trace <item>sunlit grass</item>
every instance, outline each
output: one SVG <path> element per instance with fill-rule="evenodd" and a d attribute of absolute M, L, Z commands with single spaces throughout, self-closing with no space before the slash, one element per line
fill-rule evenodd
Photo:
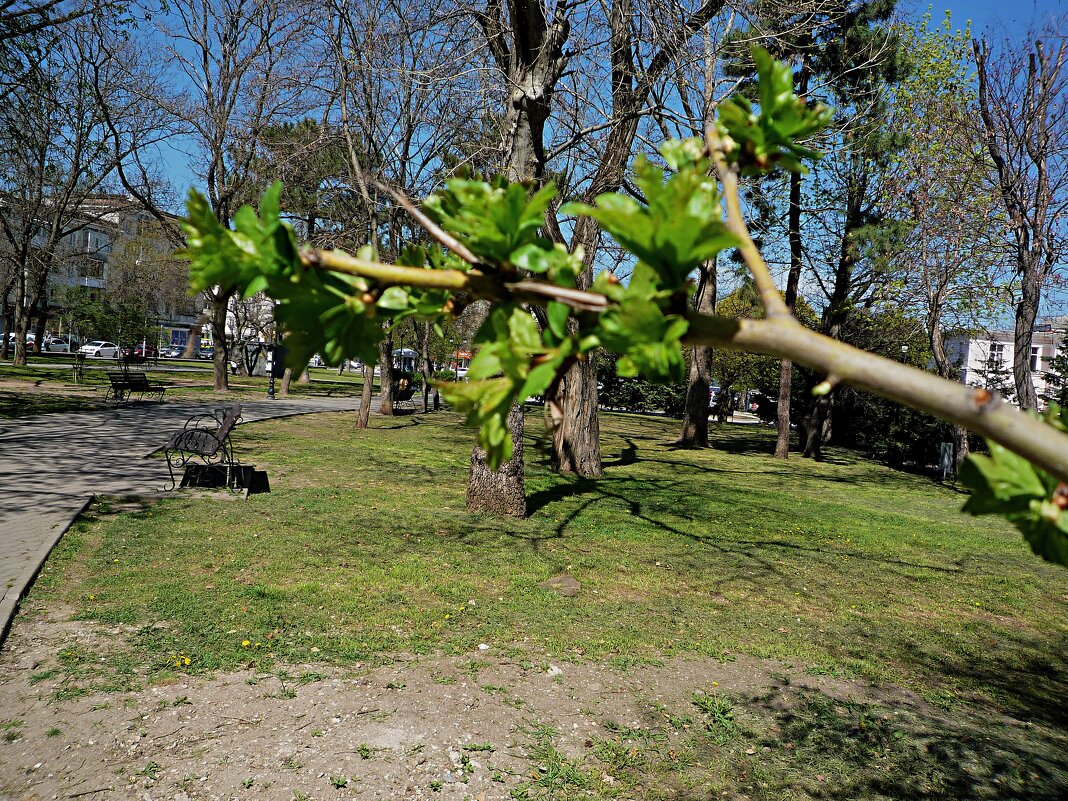
<path fill-rule="evenodd" d="M 1012 707 L 1063 698 L 1065 614 L 1064 571 L 1036 560 L 1009 525 L 959 514 L 962 496 L 954 490 L 838 452 L 826 463 L 768 458 L 769 433 L 732 427 L 718 432 L 716 450 L 673 451 L 671 420 L 607 414 L 603 421 L 606 476 L 598 482 L 566 478 L 548 472 L 535 438 L 528 441 L 530 517 L 510 522 L 467 514 L 463 502 L 471 435 L 445 414 L 405 417 L 364 432 L 353 430 L 351 415 L 324 415 L 242 427 L 236 443 L 241 457 L 269 470 L 273 493 L 238 502 L 197 494 L 163 500 L 138 513 L 111 514 L 101 505 L 61 546 L 34 594 L 34 602 L 70 604 L 80 618 L 132 625 L 131 655 L 147 670 L 172 670 L 176 654 L 188 654 L 192 671 L 276 660 L 375 661 L 396 653 L 467 652 L 482 642 L 556 658 L 633 662 L 693 653 L 727 659 L 741 653 L 805 664 L 813 671 L 899 682 L 943 700 L 974 692 Z M 581 581 L 580 595 L 566 599 L 537 585 L 563 571 Z M 1039 674 L 1059 679 L 1028 683 L 1019 677 Z M 538 417 L 527 428 L 538 435 Z"/>

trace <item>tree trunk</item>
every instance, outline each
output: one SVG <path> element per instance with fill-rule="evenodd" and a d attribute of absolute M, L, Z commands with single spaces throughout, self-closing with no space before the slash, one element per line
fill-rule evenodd
<path fill-rule="evenodd" d="M 368 427 L 369 417 L 373 392 L 374 370 L 375 364 L 365 364 L 362 369 L 363 379 L 363 385 L 361 393 L 361 399 L 359 408 L 357 412 L 356 429 L 365 429 Z"/>
<path fill-rule="evenodd" d="M 226 323 L 229 300 L 233 296 L 231 291 L 212 293 L 210 323 L 214 348 L 213 355 L 214 391 L 227 391 L 229 387 L 228 379 L 229 375 L 227 338 L 226 333 Z"/>
<path fill-rule="evenodd" d="M 35 338 L 35 345 L 37 352 L 40 352 L 44 342 L 44 336 L 48 317 L 46 308 L 44 308 L 45 304 L 41 304 L 42 308 L 38 316 L 34 330 Z"/>
<path fill-rule="evenodd" d="M 681 435 L 677 445 L 682 448 L 692 449 L 708 447 L 708 427 L 711 374 L 712 370 L 712 348 L 707 346 L 694 346 L 691 353 L 692 360 L 690 369 Z M 695 310 L 701 314 L 712 314 L 715 306 L 717 290 L 715 262 L 702 267 L 698 289 L 695 298 Z"/>
<path fill-rule="evenodd" d="M 589 478 L 598 478 L 603 475 L 599 444 L 599 423 L 596 367 L 591 358 L 578 361 L 570 367 L 561 382 L 557 401 L 566 412 L 553 432 L 553 461 L 560 473 L 570 473 Z"/>
<path fill-rule="evenodd" d="M 1032 376 L 1031 363 L 1032 338 L 1040 300 L 1042 279 L 1040 270 L 1028 266 L 1023 271 L 1023 279 L 1021 283 L 1021 296 L 1016 308 L 1014 338 L 1013 372 L 1017 393 L 1018 404 L 1023 409 L 1036 409 L 1038 404 Z M 1022 261 L 1033 258 L 1032 254 L 1021 254 L 1018 258 Z"/>
<path fill-rule="evenodd" d="M 822 459 L 822 447 L 828 438 L 830 427 L 830 412 L 832 404 L 831 392 L 815 398 L 806 417 L 802 431 L 802 440 L 803 456 L 807 458 Z"/>
<path fill-rule="evenodd" d="M 15 314 L 14 323 L 15 339 L 13 361 L 13 366 L 26 366 L 26 361 L 25 343 L 28 326 L 28 316 L 26 308 L 26 294 L 27 290 L 25 272 L 20 272 L 16 285 L 16 295 L 14 307 Z"/>
<path fill-rule="evenodd" d="M 304 385 L 311 385 L 311 378 L 309 368 L 305 367 L 298 379 L 298 383 Z"/>
<path fill-rule="evenodd" d="M 955 448 L 954 455 L 954 460 L 955 472 L 959 475 L 962 464 L 969 454 L 968 430 L 956 424 L 953 428 L 953 439 Z"/>
<path fill-rule="evenodd" d="M 800 227 L 801 223 L 801 175 L 795 172 L 790 175 L 790 191 L 788 221 L 788 234 L 790 250 L 790 264 L 784 301 L 791 313 L 795 309 L 802 266 L 803 250 Z M 780 365 L 780 379 L 777 412 L 777 436 L 774 457 L 784 459 L 788 458 L 789 450 L 791 415 L 792 376 L 793 368 L 792 362 L 784 359 Z M 800 84 L 802 96 L 807 94 L 808 84 L 807 71 L 802 69 Z"/>
<path fill-rule="evenodd" d="M 292 380 L 292 368 L 285 368 L 281 382 L 279 392 L 280 396 L 288 396 L 290 393 L 290 388 Z"/>
<path fill-rule="evenodd" d="M 3 338 L 0 342 L 0 359 L 5 360 L 9 358 L 9 347 L 8 342 L 13 329 L 13 321 L 11 312 L 9 311 L 9 307 L 5 305 L 3 311 Z"/>
<path fill-rule="evenodd" d="M 523 448 L 523 413 L 521 405 L 515 404 L 509 412 L 508 427 L 514 443 L 513 457 L 494 472 L 489 467 L 484 449 L 476 445 L 473 451 L 467 493 L 467 510 L 473 512 L 481 512 L 504 516 L 521 517 L 526 515 Z"/>
<path fill-rule="evenodd" d="M 501 3 L 487 3 L 486 12 L 476 16 L 485 33 L 489 49 L 507 84 L 510 97 L 503 124 L 502 167 L 509 180 L 543 180 L 546 157 L 544 149 L 544 128 L 550 112 L 553 91 L 566 62 L 563 50 L 571 26 L 565 14 L 561 14 L 549 21 L 542 2 L 508 3 L 512 26 L 507 26 L 501 16 Z M 467 501 L 468 510 L 515 516 L 525 515 L 525 485 L 523 471 L 523 439 L 524 423 L 521 402 L 511 410 L 508 423 L 514 446 L 513 457 L 496 471 L 490 470 L 483 451 L 476 445 L 472 452 Z M 506 41 L 510 33 L 512 40 L 511 49 Z"/>
<path fill-rule="evenodd" d="M 422 335 L 420 341 L 420 369 L 422 377 L 422 391 L 423 413 L 428 413 L 430 404 L 430 381 L 432 372 L 429 354 L 432 330 L 432 323 L 427 322 L 422 324 Z"/>
<path fill-rule="evenodd" d="M 392 331 L 379 343 L 380 388 L 381 386 L 379 413 L 388 416 L 393 416 L 393 387 L 394 383 L 392 359 L 393 342 Z"/>

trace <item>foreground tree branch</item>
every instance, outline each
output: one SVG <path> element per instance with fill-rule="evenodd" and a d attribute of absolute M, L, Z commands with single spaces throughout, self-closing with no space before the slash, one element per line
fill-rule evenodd
<path fill-rule="evenodd" d="M 1068 436 L 1010 405 L 990 390 L 963 385 L 857 348 L 804 327 L 792 317 L 741 320 L 693 313 L 686 315 L 690 327 L 682 339 L 684 343 L 750 351 L 786 359 L 837 377 L 840 381 L 964 427 L 1007 448 L 1068 483 Z M 613 305 L 605 295 L 591 291 L 576 290 L 532 279 L 510 283 L 481 273 L 456 270 L 431 270 L 366 261 L 337 251 L 304 251 L 301 258 L 306 266 L 368 278 L 389 286 L 409 286 L 465 292 L 475 298 L 493 301 L 536 302 L 555 301 L 582 312 L 602 311 Z"/>

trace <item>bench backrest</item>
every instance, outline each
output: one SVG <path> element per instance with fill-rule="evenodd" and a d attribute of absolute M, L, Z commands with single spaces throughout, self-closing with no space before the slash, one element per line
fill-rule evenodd
<path fill-rule="evenodd" d="M 220 425 L 216 435 L 220 441 L 225 439 L 237 424 L 241 416 L 241 404 L 237 403 L 226 408 L 220 422 Z"/>
<path fill-rule="evenodd" d="M 122 385 L 124 386 L 128 384 L 128 374 L 123 371 L 106 371 L 107 376 L 112 385 Z"/>
<path fill-rule="evenodd" d="M 136 385 L 145 385 L 149 384 L 146 373 L 139 371 L 130 372 L 125 371 L 106 371 L 108 378 L 113 384 Z"/>

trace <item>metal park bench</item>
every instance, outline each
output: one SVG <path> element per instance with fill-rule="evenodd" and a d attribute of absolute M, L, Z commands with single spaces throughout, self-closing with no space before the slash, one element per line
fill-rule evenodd
<path fill-rule="evenodd" d="M 105 401 L 110 399 L 118 403 L 123 403 L 129 400 L 134 394 L 138 394 L 138 400 L 143 399 L 146 394 L 155 397 L 162 402 L 166 386 L 160 383 L 150 382 L 144 372 L 123 370 L 106 372 L 110 385 L 105 396 Z"/>
<path fill-rule="evenodd" d="M 177 483 L 175 468 L 183 469 L 180 487 L 224 487 L 231 491 L 245 490 L 247 495 L 271 491 L 267 472 L 237 461 L 230 435 L 241 418 L 241 404 L 234 404 L 210 414 L 197 415 L 189 419 L 182 429 L 173 434 L 164 449 L 171 481 L 165 490 L 173 490 Z"/>
<path fill-rule="evenodd" d="M 167 489 L 174 489 L 176 484 L 175 467 L 184 470 L 182 486 L 195 485 L 206 469 L 223 470 L 225 485 L 232 488 L 234 481 L 234 472 L 237 467 L 230 435 L 241 416 L 241 404 L 234 404 L 226 408 L 215 410 L 215 414 L 202 414 L 190 418 L 182 428 L 173 434 L 164 449 L 171 481 Z"/>

